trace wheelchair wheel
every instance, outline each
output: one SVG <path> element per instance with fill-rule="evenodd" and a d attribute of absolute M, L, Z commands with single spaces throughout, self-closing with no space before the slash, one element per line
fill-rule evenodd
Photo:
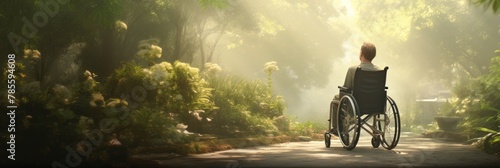
<path fill-rule="evenodd" d="M 329 133 L 325 133 L 324 135 L 325 141 L 325 145 L 328 149 L 330 147 L 331 143 L 331 135 Z"/>
<path fill-rule="evenodd" d="M 373 148 L 378 148 L 380 146 L 381 142 L 381 141 L 380 137 L 376 136 L 378 137 L 372 137 L 371 142 Z"/>
<path fill-rule="evenodd" d="M 377 121 L 377 125 L 378 129 L 383 131 L 383 134 L 381 136 L 381 143 L 383 147 L 389 150 L 390 150 L 396 147 L 398 143 L 400 136 L 400 119 L 399 112 L 397 106 L 395 102 L 391 97 L 387 96 L 387 99 L 386 110 L 384 114 L 380 114 L 375 116 L 382 120 Z"/>
<path fill-rule="evenodd" d="M 357 104 L 355 100 L 352 95 L 346 95 L 341 98 L 338 109 L 337 118 L 337 131 L 342 144 L 345 149 L 350 150 L 354 149 L 358 142 L 360 133 L 360 122 L 359 109 Z"/>
<path fill-rule="evenodd" d="M 334 124 L 336 120 L 337 114 L 335 113 L 337 109 L 337 107 L 336 109 L 333 101 L 330 104 L 330 112 L 329 110 L 330 116 L 329 123 L 327 132 L 330 133 L 334 133 L 336 130 L 337 129 L 333 130 L 334 128 Z"/>

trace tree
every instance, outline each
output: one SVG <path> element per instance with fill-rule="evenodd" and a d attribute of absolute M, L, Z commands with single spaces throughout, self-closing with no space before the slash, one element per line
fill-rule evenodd
<path fill-rule="evenodd" d="M 484 6 L 485 9 L 487 9 L 491 8 L 494 13 L 500 12 L 500 0 L 471 0 L 472 3 L 478 6 Z"/>
<path fill-rule="evenodd" d="M 441 80 L 449 86 L 459 77 L 476 77 L 487 72 L 490 57 L 488 53 L 494 47 L 495 36 L 497 29 L 492 25 L 500 23 L 494 16 L 488 15 L 483 15 L 482 12 L 468 6 L 465 2 L 449 1 L 378 1 L 371 3 L 362 1 L 358 3 L 360 14 L 358 22 L 366 36 L 375 39 L 382 39 L 380 44 L 391 46 L 399 46 L 391 49 L 391 58 L 395 61 L 411 67 L 417 63 L 418 67 L 412 68 L 405 70 L 412 79 L 425 79 L 430 81 Z M 421 69 L 427 70 L 422 73 Z"/>

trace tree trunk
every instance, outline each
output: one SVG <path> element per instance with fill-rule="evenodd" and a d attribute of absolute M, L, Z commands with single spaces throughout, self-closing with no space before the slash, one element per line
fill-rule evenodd
<path fill-rule="evenodd" d="M 98 72 L 99 76 L 100 75 L 106 76 L 112 72 L 115 66 L 114 59 L 114 51 L 115 47 L 114 42 L 114 29 L 112 28 L 108 28 L 103 31 L 102 38 L 102 52 L 101 61 L 99 61 L 100 66 L 100 70 Z"/>

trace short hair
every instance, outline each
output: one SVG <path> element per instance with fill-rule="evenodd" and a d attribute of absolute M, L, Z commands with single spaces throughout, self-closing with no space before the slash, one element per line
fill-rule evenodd
<path fill-rule="evenodd" d="M 368 42 L 364 42 L 362 46 L 361 47 L 361 51 L 363 54 L 365 58 L 366 59 L 370 61 L 372 61 L 376 55 L 376 48 L 374 44 Z"/>

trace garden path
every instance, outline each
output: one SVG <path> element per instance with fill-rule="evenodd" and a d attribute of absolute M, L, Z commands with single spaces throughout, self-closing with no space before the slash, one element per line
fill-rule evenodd
<path fill-rule="evenodd" d="M 296 142 L 229 150 L 211 153 L 191 155 L 186 157 L 182 157 L 166 159 L 153 155 L 141 155 L 140 158 L 152 158 L 161 167 L 219 167 L 223 168 L 266 167 L 395 167 L 399 168 L 436 167 L 498 167 L 500 164 L 500 157 L 486 153 L 470 145 L 466 145 L 455 142 L 445 141 L 434 138 L 425 138 L 419 134 L 404 132 L 401 136 L 398 146 L 392 150 L 386 150 L 381 147 L 376 149 L 371 146 L 371 137 L 366 134 L 361 134 L 359 143 L 354 150 L 350 151 L 343 149 L 338 139 L 332 139 L 332 148 L 325 148 L 323 141 Z"/>

